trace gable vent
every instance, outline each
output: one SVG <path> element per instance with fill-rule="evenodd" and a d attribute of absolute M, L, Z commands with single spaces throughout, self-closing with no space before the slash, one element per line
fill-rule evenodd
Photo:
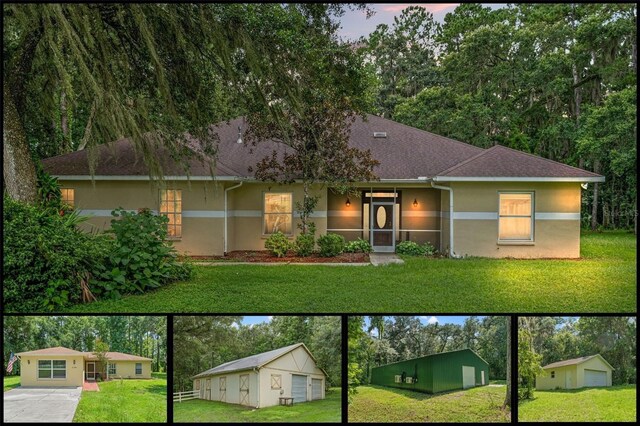
<path fill-rule="evenodd" d="M 374 138 L 387 138 L 387 132 L 374 132 L 373 135 Z"/>

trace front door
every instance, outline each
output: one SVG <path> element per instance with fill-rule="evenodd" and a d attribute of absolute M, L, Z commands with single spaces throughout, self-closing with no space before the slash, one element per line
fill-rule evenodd
<path fill-rule="evenodd" d="M 568 389 L 572 389 L 574 388 L 573 384 L 572 371 L 569 369 L 568 368 L 565 374 L 565 388 Z"/>
<path fill-rule="evenodd" d="M 395 248 L 394 209 L 394 202 L 373 202 L 371 205 L 370 213 L 371 241 L 372 248 L 376 252 L 394 252 Z"/>
<path fill-rule="evenodd" d="M 95 362 L 87 362 L 87 380 L 95 380 Z"/>

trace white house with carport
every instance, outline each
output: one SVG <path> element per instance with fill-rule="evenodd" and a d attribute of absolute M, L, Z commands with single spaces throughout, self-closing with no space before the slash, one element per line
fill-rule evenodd
<path fill-rule="evenodd" d="M 576 389 L 586 387 L 605 387 L 612 386 L 612 372 L 614 368 L 599 354 L 556 362 L 543 366 L 544 374 L 536 378 L 536 389 L 541 390 L 566 389 Z"/>
<path fill-rule="evenodd" d="M 302 343 L 296 344 L 225 363 L 193 376 L 193 388 L 199 399 L 209 400 L 260 408 L 272 406 L 288 402 L 296 403 L 325 399 L 326 372 L 318 367 L 315 359 L 307 347 Z"/>

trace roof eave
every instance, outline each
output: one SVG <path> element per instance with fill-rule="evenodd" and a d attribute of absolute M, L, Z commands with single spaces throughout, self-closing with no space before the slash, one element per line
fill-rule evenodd
<path fill-rule="evenodd" d="M 605 176 L 591 177 L 491 177 L 483 176 L 479 177 L 445 176 L 435 176 L 432 180 L 435 182 L 574 182 L 578 183 L 599 182 L 605 182 Z"/>
<path fill-rule="evenodd" d="M 59 180 L 80 181 L 90 180 L 103 181 L 148 181 L 152 179 L 149 176 L 135 175 L 94 175 L 93 177 L 89 175 L 51 175 Z M 194 181 L 233 181 L 246 180 L 246 178 L 235 176 L 191 176 L 182 175 L 178 176 L 164 176 L 159 179 L 178 181 L 185 181 L 189 180 Z"/>

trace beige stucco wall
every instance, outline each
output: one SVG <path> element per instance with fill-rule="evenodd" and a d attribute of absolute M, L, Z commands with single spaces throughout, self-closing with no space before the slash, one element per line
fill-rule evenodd
<path fill-rule="evenodd" d="M 580 254 L 580 211 L 581 189 L 579 183 L 523 183 L 501 182 L 456 182 L 451 184 L 454 192 L 454 250 L 457 255 L 468 256 L 531 258 L 578 258 Z M 530 244 L 506 244 L 498 241 L 498 195 L 499 191 L 534 191 L 534 242 Z M 457 219 L 463 213 L 478 213 L 493 214 L 496 219 Z M 541 214 L 577 214 L 577 219 L 543 219 Z"/>
<path fill-rule="evenodd" d="M 30 387 L 56 387 L 83 386 L 84 368 L 83 356 L 55 355 L 49 356 L 20 356 L 20 372 L 21 386 Z M 66 379 L 39 379 L 37 374 L 38 360 L 66 360 Z"/>
<path fill-rule="evenodd" d="M 109 361 L 108 364 L 116 364 L 116 375 L 109 375 L 109 379 L 118 379 L 122 378 L 127 379 L 151 379 L 151 361 Z M 142 364 L 142 374 L 136 375 L 135 372 L 135 364 L 139 362 Z M 96 361 L 96 371 L 102 372 L 105 371 L 99 362 Z M 86 366 L 84 370 L 87 370 Z"/>
<path fill-rule="evenodd" d="M 259 377 L 256 371 L 250 370 L 243 371 L 216 375 L 195 379 L 193 385 L 193 390 L 196 390 L 196 381 L 200 381 L 200 389 L 199 398 L 208 400 L 219 401 L 234 404 L 240 404 L 240 375 L 249 375 L 249 406 L 258 408 L 258 404 L 259 392 L 258 393 L 259 385 L 258 383 Z M 226 393 L 223 401 L 221 400 L 220 385 L 220 377 L 226 377 Z M 207 380 L 210 380 L 210 392 L 207 392 Z"/>
<path fill-rule="evenodd" d="M 590 370 L 606 371 L 607 375 L 607 386 L 612 386 L 612 371 L 610 367 L 599 358 L 597 357 L 579 364 L 562 367 L 546 369 L 543 375 L 536 377 L 536 389 L 541 390 L 566 389 L 575 389 L 585 387 L 585 369 Z M 552 380 L 551 371 L 555 372 L 555 376 Z"/>

